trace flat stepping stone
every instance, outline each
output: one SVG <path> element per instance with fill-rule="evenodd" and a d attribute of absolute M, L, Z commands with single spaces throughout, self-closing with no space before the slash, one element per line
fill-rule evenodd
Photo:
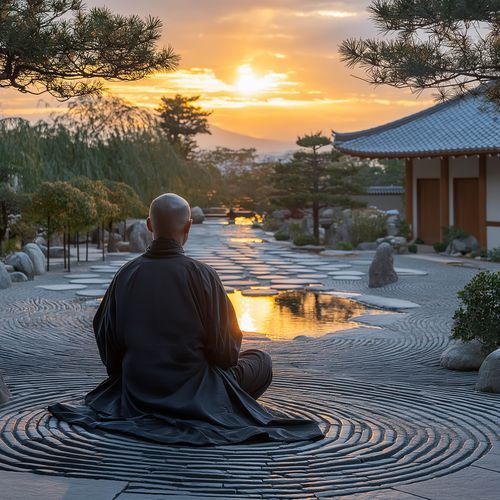
<path fill-rule="evenodd" d="M 314 279 L 305 279 L 283 278 L 276 278 L 278 279 L 273 279 L 270 281 L 274 284 L 280 284 L 303 285 L 310 284 L 314 282 Z"/>
<path fill-rule="evenodd" d="M 95 271 L 102 274 L 115 274 L 118 272 L 119 268 L 115 268 L 109 267 L 111 268 L 101 269 L 92 269 Z"/>
<path fill-rule="evenodd" d="M 72 280 L 69 282 L 73 284 L 88 285 L 108 285 L 112 282 L 110 280 L 94 278 L 89 278 L 91 279 L 78 279 Z"/>
<path fill-rule="evenodd" d="M 372 261 L 370 260 L 365 260 L 359 259 L 361 260 L 353 260 L 349 261 L 350 264 L 355 265 L 371 265 Z"/>
<path fill-rule="evenodd" d="M 335 257 L 344 256 L 350 256 L 355 255 L 355 251 L 332 250 L 325 250 L 321 252 L 320 251 L 320 255 L 325 256 L 331 256 Z"/>
<path fill-rule="evenodd" d="M 282 279 L 287 280 L 291 278 L 285 274 L 267 274 L 265 275 L 259 275 L 259 279 L 264 280 L 269 280 Z"/>
<path fill-rule="evenodd" d="M 417 270 L 408 268 L 401 268 L 395 267 L 395 270 L 398 275 L 405 276 L 424 276 L 428 275 L 428 273 L 424 271 Z"/>
<path fill-rule="evenodd" d="M 352 265 L 348 264 L 337 264 L 333 267 L 337 268 L 334 270 L 351 269 L 352 267 Z"/>
<path fill-rule="evenodd" d="M 361 276 L 351 275 L 335 275 L 331 277 L 332 280 L 341 281 L 358 281 L 362 280 L 362 277 Z"/>
<path fill-rule="evenodd" d="M 245 286 L 255 286 L 259 285 L 259 282 L 250 280 L 233 280 L 231 281 L 223 281 L 224 286 L 238 287 Z"/>
<path fill-rule="evenodd" d="M 242 296 L 257 297 L 273 296 L 279 294 L 278 290 L 274 289 L 245 289 L 241 291 Z"/>
<path fill-rule="evenodd" d="M 361 303 L 367 305 L 384 309 L 411 309 L 418 308 L 421 306 L 413 302 L 404 300 L 377 296 L 371 295 L 362 295 L 356 298 L 356 300 Z"/>
<path fill-rule="evenodd" d="M 224 286 L 224 288 L 227 294 L 228 293 L 233 293 L 235 290 L 235 288 L 228 286 Z"/>
<path fill-rule="evenodd" d="M 96 298 L 103 297 L 106 291 L 107 290 L 99 289 L 90 289 L 86 290 L 76 291 L 76 295 L 83 297 L 91 297 Z"/>
<path fill-rule="evenodd" d="M 283 291 L 295 290 L 299 289 L 303 289 L 304 287 L 303 285 L 295 284 L 272 284 L 271 287 L 272 288 L 276 290 Z"/>
<path fill-rule="evenodd" d="M 300 279 L 324 279 L 328 278 L 328 275 L 326 274 L 322 274 L 318 273 L 316 274 L 299 274 L 297 277 Z"/>
<path fill-rule="evenodd" d="M 363 276 L 367 274 L 364 272 L 352 270 L 340 270 L 338 271 L 333 271 L 329 273 L 327 273 L 331 276 L 343 275 L 344 276 Z"/>
<path fill-rule="evenodd" d="M 83 290 L 87 288 L 87 286 L 85 285 L 71 284 L 54 284 L 52 285 L 38 285 L 37 288 L 41 288 L 46 290 L 55 291 Z"/>
<path fill-rule="evenodd" d="M 122 260 L 120 261 L 110 261 L 109 264 L 111 266 L 118 266 L 120 267 L 128 263 L 130 261 L 126 260 Z"/>
<path fill-rule="evenodd" d="M 350 318 L 350 322 L 351 321 L 364 324 L 371 326 L 383 327 L 391 325 L 396 322 L 400 320 L 407 315 L 403 313 L 383 313 L 381 314 L 366 314 L 353 317 Z"/>
<path fill-rule="evenodd" d="M 82 279 L 99 278 L 99 274 L 86 273 L 76 274 L 71 274 L 71 273 L 64 275 L 65 280 L 66 279 Z"/>

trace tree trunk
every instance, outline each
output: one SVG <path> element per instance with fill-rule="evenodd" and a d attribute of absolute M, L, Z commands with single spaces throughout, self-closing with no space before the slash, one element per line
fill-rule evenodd
<path fill-rule="evenodd" d="M 50 216 L 48 216 L 47 221 L 47 271 L 51 270 L 50 269 L 50 239 L 51 235 L 50 230 Z"/>
<path fill-rule="evenodd" d="M 103 221 L 101 228 L 102 226 L 102 260 L 105 261 L 105 237 L 104 233 L 105 229 L 104 228 L 105 226 Z"/>
<path fill-rule="evenodd" d="M 77 232 L 76 235 L 77 254 L 77 262 L 80 262 L 80 254 L 79 237 L 79 232 Z"/>
<path fill-rule="evenodd" d="M 317 244 L 319 244 L 319 201 L 315 200 L 312 207 L 313 209 L 313 234 Z"/>
<path fill-rule="evenodd" d="M 63 232 L 63 253 L 64 269 L 68 268 L 67 267 L 67 251 L 66 236 L 66 232 Z"/>
<path fill-rule="evenodd" d="M 86 262 L 88 262 L 89 248 L 89 239 L 90 235 L 88 231 L 87 230 L 86 237 Z"/>
<path fill-rule="evenodd" d="M 126 232 L 127 226 L 127 222 L 125 219 L 123 222 L 123 241 L 127 241 Z"/>
<path fill-rule="evenodd" d="M 67 239 L 68 247 L 68 272 L 71 272 L 71 239 L 70 235 L 71 235 L 70 229 L 68 226 L 68 235 Z"/>

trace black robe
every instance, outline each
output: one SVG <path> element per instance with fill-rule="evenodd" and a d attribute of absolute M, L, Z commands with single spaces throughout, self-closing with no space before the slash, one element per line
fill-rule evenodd
<path fill-rule="evenodd" d="M 233 376 L 225 370 L 237 363 L 242 337 L 232 305 L 216 272 L 210 267 L 184 255 L 183 249 L 177 242 L 160 238 L 154 241 L 146 253 L 123 266 L 112 281 L 95 316 L 93 324 L 99 352 L 109 377 L 85 397 L 85 406 L 76 407 L 60 403 L 49 407 L 51 414 L 65 421 L 92 429 L 116 431 L 157 442 L 200 445 L 236 443 L 251 439 L 285 441 L 316 439 L 324 436 L 316 423 L 300 417 L 292 418 L 274 413 L 260 405 L 239 387 Z"/>

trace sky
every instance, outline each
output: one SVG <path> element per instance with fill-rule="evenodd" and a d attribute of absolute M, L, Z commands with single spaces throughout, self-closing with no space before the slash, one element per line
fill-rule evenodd
<path fill-rule="evenodd" d="M 379 36 L 367 12 L 368 0 L 334 1 L 307 0 L 170 0 L 87 0 L 87 6 L 105 6 L 117 13 L 159 16 L 163 23 L 162 45 L 171 45 L 182 58 L 177 72 L 156 75 L 137 82 L 107 83 L 108 92 L 150 109 L 156 109 L 161 96 L 179 93 L 185 95 L 200 95 L 200 104 L 212 112 L 210 124 L 241 134 L 293 143 L 298 135 L 319 131 L 329 134 L 332 129 L 339 131 L 354 131 L 383 123 L 410 114 L 433 104 L 431 95 L 413 95 L 409 90 L 386 87 L 374 87 L 358 78 L 364 76 L 362 71 L 349 69 L 339 60 L 338 45 L 344 38 Z M 23 116 L 33 120 L 61 107 L 47 96 L 30 97 L 11 90 L 0 90 L 0 116 Z"/>

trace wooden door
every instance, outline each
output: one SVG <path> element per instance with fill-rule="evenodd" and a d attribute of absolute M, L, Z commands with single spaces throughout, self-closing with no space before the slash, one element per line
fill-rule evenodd
<path fill-rule="evenodd" d="M 440 179 L 417 179 L 417 236 L 427 244 L 432 244 L 441 241 L 440 206 Z"/>
<path fill-rule="evenodd" d="M 466 232 L 478 238 L 479 236 L 479 185 L 478 178 L 454 178 L 454 221 L 453 225 L 462 229 Z"/>

